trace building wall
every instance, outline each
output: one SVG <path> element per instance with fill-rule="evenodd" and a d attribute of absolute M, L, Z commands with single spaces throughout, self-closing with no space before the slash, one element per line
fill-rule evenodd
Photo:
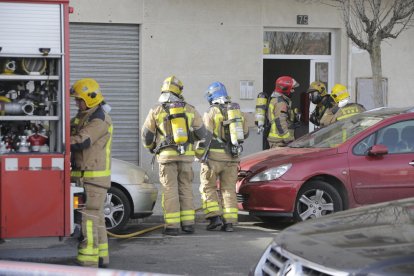
<path fill-rule="evenodd" d="M 370 64 L 366 54 L 355 51 L 349 52 L 350 44 L 342 25 L 342 20 L 336 9 L 327 5 L 311 4 L 307 1 L 277 0 L 144 0 L 96 0 L 90 1 L 72 0 L 70 4 L 76 10 L 69 18 L 73 22 L 132 23 L 141 25 L 140 37 L 140 111 L 141 125 L 151 107 L 157 102 L 162 81 L 167 77 L 174 74 L 184 82 L 184 97 L 202 113 L 207 109 L 208 105 L 203 96 L 205 90 L 212 81 L 220 81 L 225 84 L 233 100 L 239 103 L 244 111 L 249 113 L 249 121 L 253 123 L 253 113 L 255 100 L 239 100 L 240 80 L 253 80 L 255 95 L 262 90 L 263 67 L 262 44 L 264 28 L 287 28 L 298 31 L 302 28 L 323 29 L 332 29 L 337 35 L 336 46 L 335 81 L 349 85 L 351 94 L 355 98 L 355 78 L 370 76 Z M 389 77 L 390 105 L 414 105 L 414 97 L 408 98 L 405 91 L 413 81 L 409 77 L 413 75 L 412 65 L 414 60 L 409 48 L 414 42 L 414 30 L 402 34 L 398 40 L 383 45 L 383 64 L 384 76 Z M 252 127 L 245 154 L 261 150 L 261 138 Z M 296 15 L 305 14 L 309 16 L 309 25 L 296 25 Z M 150 160 L 151 155 L 142 149 L 141 160 Z M 140 161 L 143 167 L 149 169 L 149 162 Z"/>

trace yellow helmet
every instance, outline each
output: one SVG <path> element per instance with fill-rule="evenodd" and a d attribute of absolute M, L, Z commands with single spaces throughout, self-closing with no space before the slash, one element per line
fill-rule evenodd
<path fill-rule="evenodd" d="M 350 95 L 347 90 L 346 86 L 345 86 L 341 84 L 335 84 L 333 88 L 332 89 L 331 94 L 330 94 L 334 101 L 337 103 L 346 99 L 350 97 Z"/>
<path fill-rule="evenodd" d="M 161 92 L 171 92 L 177 95 L 179 95 L 181 94 L 183 89 L 183 85 L 181 81 L 177 78 L 175 76 L 171 76 L 165 79 L 161 88 Z"/>
<path fill-rule="evenodd" d="M 318 91 L 320 95 L 321 96 L 325 96 L 327 94 L 326 87 L 324 83 L 319 81 L 315 81 L 311 83 L 307 92 L 309 93 L 314 91 Z"/>
<path fill-rule="evenodd" d="M 98 83 L 94 79 L 90 78 L 85 78 L 77 81 L 73 84 L 70 90 L 70 95 L 73 97 L 82 99 L 85 103 L 88 108 L 92 108 L 96 106 L 101 103 L 104 99 L 104 98 L 100 90 L 100 87 Z"/>

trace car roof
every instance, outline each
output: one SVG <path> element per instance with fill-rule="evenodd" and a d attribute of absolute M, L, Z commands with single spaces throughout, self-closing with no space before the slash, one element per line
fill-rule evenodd
<path fill-rule="evenodd" d="M 414 113 L 414 107 L 379 107 L 381 108 L 377 108 L 369 110 L 363 113 L 368 113 L 374 115 L 382 115 L 380 116 L 387 115 L 394 115 L 406 113 Z"/>

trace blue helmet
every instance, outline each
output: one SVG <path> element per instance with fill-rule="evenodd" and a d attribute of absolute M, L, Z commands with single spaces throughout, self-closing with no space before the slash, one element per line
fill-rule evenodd
<path fill-rule="evenodd" d="M 205 93 L 205 97 L 210 104 L 215 101 L 220 100 L 224 101 L 228 101 L 228 95 L 225 86 L 220 82 L 214 82 L 211 84 L 210 85 Z"/>

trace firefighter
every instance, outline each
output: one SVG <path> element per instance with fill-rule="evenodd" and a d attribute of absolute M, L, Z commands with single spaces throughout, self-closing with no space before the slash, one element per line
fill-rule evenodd
<path fill-rule="evenodd" d="M 311 113 L 310 118 L 310 122 L 311 122 L 316 126 L 320 126 L 320 121 L 325 111 L 333 106 L 334 102 L 332 98 L 327 92 L 326 87 L 324 83 L 319 81 L 316 81 L 311 83 L 309 88 L 307 91 L 308 95 L 309 93 L 309 98 L 312 103 L 316 105 L 316 106 L 313 112 Z"/>
<path fill-rule="evenodd" d="M 237 178 L 239 159 L 242 149 L 241 143 L 248 137 L 249 132 L 244 115 L 240 110 L 239 104 L 231 102 L 224 85 L 219 82 L 213 82 L 208 88 L 205 96 L 210 105 L 209 111 L 204 114 L 203 120 L 206 127 L 207 131 L 204 153 L 200 159 L 201 163 L 200 179 L 201 181 L 200 190 L 205 218 L 211 222 L 207 226 L 207 230 L 213 230 L 221 226 L 221 230 L 228 232 L 234 232 L 233 226 L 238 220 L 238 212 L 236 194 L 235 190 Z M 219 189 L 220 199 L 217 190 L 217 179 L 220 183 Z"/>
<path fill-rule="evenodd" d="M 335 122 L 352 116 L 359 113 L 366 111 L 366 109 L 362 105 L 355 103 L 350 103 L 350 95 L 347 90 L 346 86 L 339 84 L 335 84 L 332 90 L 330 95 L 334 102 L 333 106 L 325 111 L 320 121 L 320 126 L 324 127 Z"/>
<path fill-rule="evenodd" d="M 164 214 L 165 227 L 163 231 L 164 235 L 178 235 L 180 226 L 183 232 L 190 234 L 194 233 L 195 212 L 193 200 L 192 186 L 193 176 L 192 164 L 195 155 L 193 145 L 194 141 L 201 140 L 205 135 L 205 128 L 203 124 L 201 116 L 192 105 L 186 103 L 182 95 L 183 89 L 183 85 L 181 81 L 173 75 L 164 80 L 161 90 L 161 94 L 158 104 L 150 110 L 144 123 L 142 130 L 142 139 L 144 146 L 152 152 L 157 158 L 159 165 L 159 175 L 162 188 L 162 203 Z"/>
<path fill-rule="evenodd" d="M 267 138 L 270 148 L 279 147 L 284 147 L 290 142 L 294 140 L 294 127 L 299 123 L 298 115 L 292 107 L 291 95 L 294 91 L 294 89 L 300 85 L 291 76 L 280 76 L 275 83 L 275 90 L 271 95 L 267 113 L 267 118 L 271 127 Z"/>
<path fill-rule="evenodd" d="M 78 248 L 77 263 L 83 266 L 101 267 L 105 267 L 109 265 L 108 242 L 103 209 L 107 191 L 110 187 L 111 173 L 111 162 L 112 122 L 106 108 L 99 84 L 94 79 L 88 78 L 77 80 L 70 89 L 70 95 L 75 98 L 76 104 L 78 108 L 78 112 L 75 117 L 71 120 L 70 145 L 71 153 L 71 165 L 72 169 L 71 174 L 72 180 L 78 183 L 84 187 L 86 196 L 85 208 L 81 210 L 82 222 L 81 221 L 82 234 Z"/>

